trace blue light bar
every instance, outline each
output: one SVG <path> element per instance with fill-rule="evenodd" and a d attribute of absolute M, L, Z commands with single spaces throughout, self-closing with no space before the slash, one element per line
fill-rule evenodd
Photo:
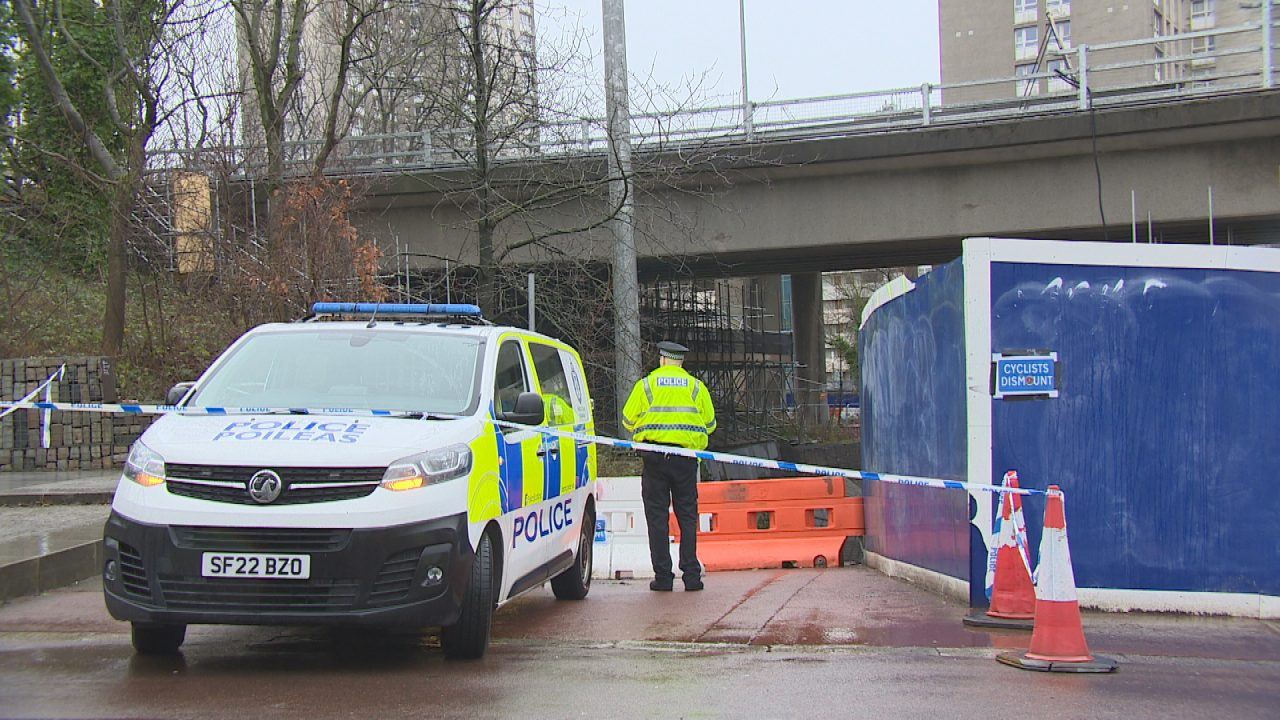
<path fill-rule="evenodd" d="M 312 314 L 319 315 L 358 314 L 438 316 L 462 316 L 478 318 L 482 317 L 482 310 L 475 304 L 370 303 L 317 302 L 312 305 Z"/>

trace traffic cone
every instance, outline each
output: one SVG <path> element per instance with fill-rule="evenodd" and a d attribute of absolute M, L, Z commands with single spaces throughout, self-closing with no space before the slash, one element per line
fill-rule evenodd
<path fill-rule="evenodd" d="M 996 656 L 999 662 L 1023 669 L 1054 672 L 1104 673 L 1116 671 L 1118 665 L 1115 660 L 1090 654 L 1083 632 L 1067 537 L 1063 495 L 1059 487 L 1052 484 L 1048 493 L 1037 569 L 1035 623 L 1030 649 L 1023 654 L 1005 653 Z"/>
<path fill-rule="evenodd" d="M 964 624 L 971 626 L 1023 630 L 1032 630 L 1036 604 L 1035 590 L 1032 582 L 1026 544 L 1026 531 L 1022 513 L 1021 496 L 1011 493 L 1002 493 L 995 552 L 994 575 L 990 585 L 990 606 L 984 613 L 977 609 L 963 619 Z M 1004 475 L 1004 487 L 1019 488 L 1017 472 L 1011 469 Z"/>

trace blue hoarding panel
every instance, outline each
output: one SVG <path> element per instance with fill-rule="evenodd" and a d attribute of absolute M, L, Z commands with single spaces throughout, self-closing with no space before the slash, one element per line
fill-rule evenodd
<path fill-rule="evenodd" d="M 1280 465 L 1280 274 L 1258 272 L 994 263 L 992 267 L 992 353 L 1033 347 L 1058 351 L 1056 400 L 993 402 L 993 469 L 1017 468 L 1026 487 L 1063 486 L 1076 580 L 1081 587 L 1097 587 L 1280 594 L 1280 494 L 1276 490 Z M 1026 503 L 1031 547 L 1037 549 L 1043 503 Z"/>
<path fill-rule="evenodd" d="M 966 446 L 965 369 L 962 266 L 959 260 L 936 268 L 920 278 L 914 290 L 881 306 L 871 315 L 859 335 L 862 384 L 862 461 L 865 470 L 963 480 L 967 470 Z M 864 485 L 867 549 L 886 556 L 968 581 L 970 545 L 968 495 L 962 492 L 868 482 Z"/>

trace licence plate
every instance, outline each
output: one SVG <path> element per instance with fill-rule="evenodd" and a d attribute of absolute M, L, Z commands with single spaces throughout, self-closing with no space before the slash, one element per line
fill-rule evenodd
<path fill-rule="evenodd" d="M 290 555 L 255 553 L 223 553 L 207 552 L 202 554 L 202 577 L 277 579 L 307 579 L 310 575 L 310 555 Z"/>

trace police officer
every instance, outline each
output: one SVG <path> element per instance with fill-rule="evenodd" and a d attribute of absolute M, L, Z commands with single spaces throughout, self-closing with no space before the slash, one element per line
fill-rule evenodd
<path fill-rule="evenodd" d="M 660 366 L 635 384 L 623 410 L 623 423 L 637 441 L 699 450 L 707 447 L 708 437 L 716 428 L 714 408 L 707 387 L 681 367 L 688 348 L 673 342 L 665 341 L 658 344 Z M 681 536 L 679 557 L 685 591 L 703 590 L 702 568 L 696 554 L 698 459 L 649 452 L 643 454 L 642 489 L 651 557 L 655 578 L 650 584 L 651 591 L 672 591 L 674 578 L 670 554 L 668 508 L 674 508 Z"/>

